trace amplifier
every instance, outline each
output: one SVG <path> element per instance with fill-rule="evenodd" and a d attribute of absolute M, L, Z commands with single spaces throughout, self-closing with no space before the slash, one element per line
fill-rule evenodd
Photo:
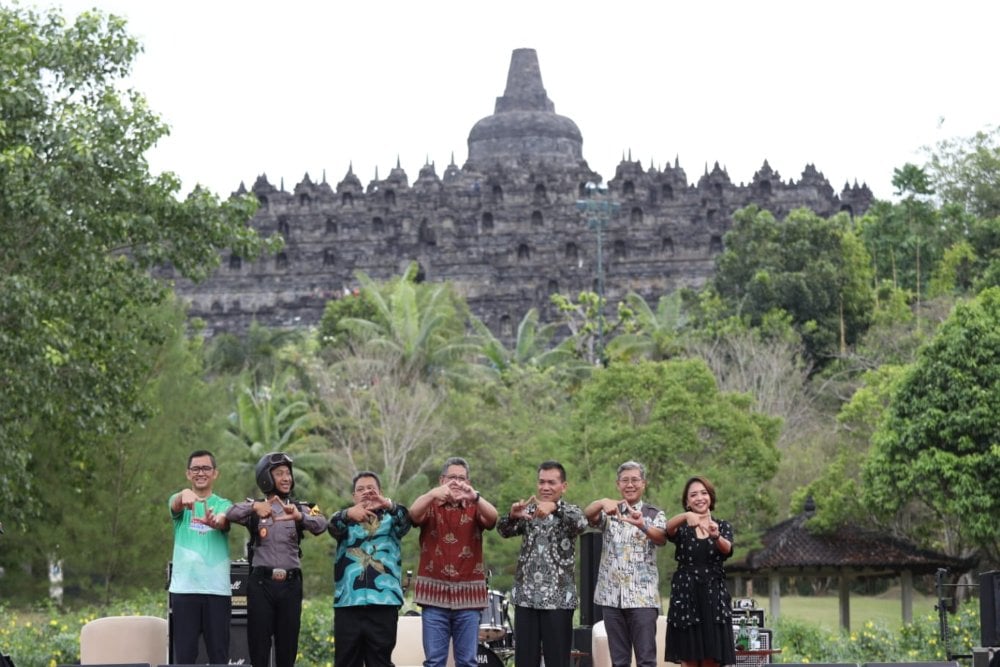
<path fill-rule="evenodd" d="M 231 589 L 231 602 L 233 614 L 238 615 L 245 614 L 247 607 L 247 585 L 251 568 L 248 562 L 244 560 L 238 560 L 236 561 L 231 561 L 230 569 Z M 172 573 L 172 561 L 167 563 L 167 586 L 169 589 L 169 585 Z"/>
<path fill-rule="evenodd" d="M 232 598 L 231 603 L 234 616 L 239 612 L 246 613 L 247 605 L 247 586 L 251 568 L 250 564 L 246 560 L 231 561 L 231 594 Z"/>

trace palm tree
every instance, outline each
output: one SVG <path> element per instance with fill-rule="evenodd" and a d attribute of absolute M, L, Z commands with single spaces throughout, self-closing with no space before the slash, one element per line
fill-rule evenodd
<path fill-rule="evenodd" d="M 260 457 L 269 452 L 282 451 L 294 456 L 296 471 L 296 484 L 308 488 L 321 479 L 332 477 L 340 481 L 337 471 L 342 469 L 341 461 L 322 433 L 326 417 L 314 407 L 307 393 L 298 385 L 296 369 L 288 368 L 266 384 L 257 384 L 249 370 L 241 374 L 233 387 L 234 408 L 228 418 L 226 447 L 240 470 L 241 479 L 254 480 L 253 469 Z"/>
<path fill-rule="evenodd" d="M 481 349 L 491 366 L 502 375 L 508 372 L 515 367 L 531 367 L 539 370 L 554 369 L 561 375 L 578 379 L 589 374 L 593 368 L 575 353 L 573 342 L 568 339 L 557 345 L 552 345 L 552 340 L 561 327 L 560 323 L 539 324 L 539 312 L 533 307 L 524 316 L 518 326 L 514 346 L 509 349 L 477 318 L 473 318 L 473 325 L 481 339 Z"/>
<path fill-rule="evenodd" d="M 379 359 L 388 354 L 398 359 L 404 378 L 422 378 L 436 384 L 445 379 L 456 380 L 469 379 L 482 371 L 473 361 L 482 354 L 476 340 L 465 334 L 466 307 L 446 284 L 417 284 L 413 281 L 418 267 L 414 262 L 404 275 L 384 286 L 380 286 L 361 271 L 356 274 L 366 296 L 374 305 L 378 314 L 374 319 L 344 318 L 339 325 L 360 341 L 359 354 L 364 356 L 366 347 Z"/>
<path fill-rule="evenodd" d="M 655 312 L 641 295 L 631 292 L 625 298 L 632 320 L 632 331 L 617 336 L 608 344 L 608 356 L 629 359 L 646 359 L 656 361 L 677 357 L 683 351 L 678 339 L 679 333 L 687 321 L 687 317 L 683 312 L 683 304 L 680 291 L 676 291 L 659 298 Z"/>

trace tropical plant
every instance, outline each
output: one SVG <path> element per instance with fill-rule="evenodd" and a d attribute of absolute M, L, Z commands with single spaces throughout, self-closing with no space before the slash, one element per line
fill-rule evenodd
<path fill-rule="evenodd" d="M 448 284 L 418 284 L 414 282 L 418 267 L 414 262 L 404 274 L 383 287 L 361 271 L 357 274 L 364 296 L 375 307 L 376 315 L 373 319 L 346 317 L 339 320 L 339 327 L 348 332 L 357 340 L 356 351 L 361 356 L 370 353 L 382 358 L 389 353 L 398 360 L 402 376 L 407 380 L 422 378 L 434 384 L 452 381 L 465 381 L 481 376 L 484 367 L 475 363 L 480 351 L 476 341 L 465 333 L 467 306 L 454 293 Z"/>

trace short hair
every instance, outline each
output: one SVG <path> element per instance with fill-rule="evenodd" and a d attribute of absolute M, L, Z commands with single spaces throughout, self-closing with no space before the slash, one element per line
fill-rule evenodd
<path fill-rule="evenodd" d="M 365 470 L 357 473 L 352 479 L 352 493 L 358 480 L 365 477 L 370 477 L 374 479 L 377 487 L 380 492 L 381 490 L 381 482 L 379 476 L 374 472 Z"/>
<path fill-rule="evenodd" d="M 548 460 L 541 463 L 538 467 L 537 473 L 546 470 L 552 470 L 554 469 L 559 471 L 561 480 L 559 481 L 566 482 L 566 472 L 564 466 L 559 462 L 552 460 Z"/>
<path fill-rule="evenodd" d="M 710 497 L 710 510 L 714 511 L 716 500 L 716 493 L 715 488 L 709 480 L 702 476 L 693 476 L 687 480 L 681 498 L 681 505 L 685 510 L 689 510 L 687 503 L 687 496 L 689 488 L 693 483 L 699 482 L 704 486 Z"/>
<path fill-rule="evenodd" d="M 630 460 L 623 463 L 617 468 L 616 479 L 621 477 L 622 473 L 627 470 L 638 470 L 640 475 L 641 479 L 646 480 L 646 471 L 644 465 L 634 460 Z"/>
<path fill-rule="evenodd" d="M 217 467 L 217 463 L 214 455 L 210 451 L 201 449 L 193 451 L 188 457 L 187 466 L 190 467 L 192 462 L 194 458 L 202 457 L 206 456 L 210 458 L 213 469 Z"/>
<path fill-rule="evenodd" d="M 461 466 L 465 469 L 467 477 L 470 476 L 470 471 L 468 462 L 464 458 L 455 456 L 446 459 L 441 469 L 440 477 L 444 477 L 447 474 L 448 468 L 452 466 Z"/>

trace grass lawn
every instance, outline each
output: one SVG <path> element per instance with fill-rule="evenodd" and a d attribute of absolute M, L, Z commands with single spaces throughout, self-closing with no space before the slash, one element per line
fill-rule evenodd
<path fill-rule="evenodd" d="M 881 595 L 875 596 L 852 595 L 850 599 L 850 620 L 852 629 L 861 628 L 865 622 L 870 620 L 891 630 L 897 630 L 902 624 L 902 610 L 899 588 L 894 588 Z M 782 596 L 780 610 L 782 618 L 794 618 L 832 630 L 839 628 L 839 601 L 835 592 L 825 596 L 804 596 L 790 595 Z M 934 607 L 938 598 L 934 596 L 926 596 L 915 592 L 913 600 L 913 618 L 928 614 L 936 614 Z M 754 595 L 757 604 L 765 610 L 765 627 L 772 624 L 767 595 Z"/>

